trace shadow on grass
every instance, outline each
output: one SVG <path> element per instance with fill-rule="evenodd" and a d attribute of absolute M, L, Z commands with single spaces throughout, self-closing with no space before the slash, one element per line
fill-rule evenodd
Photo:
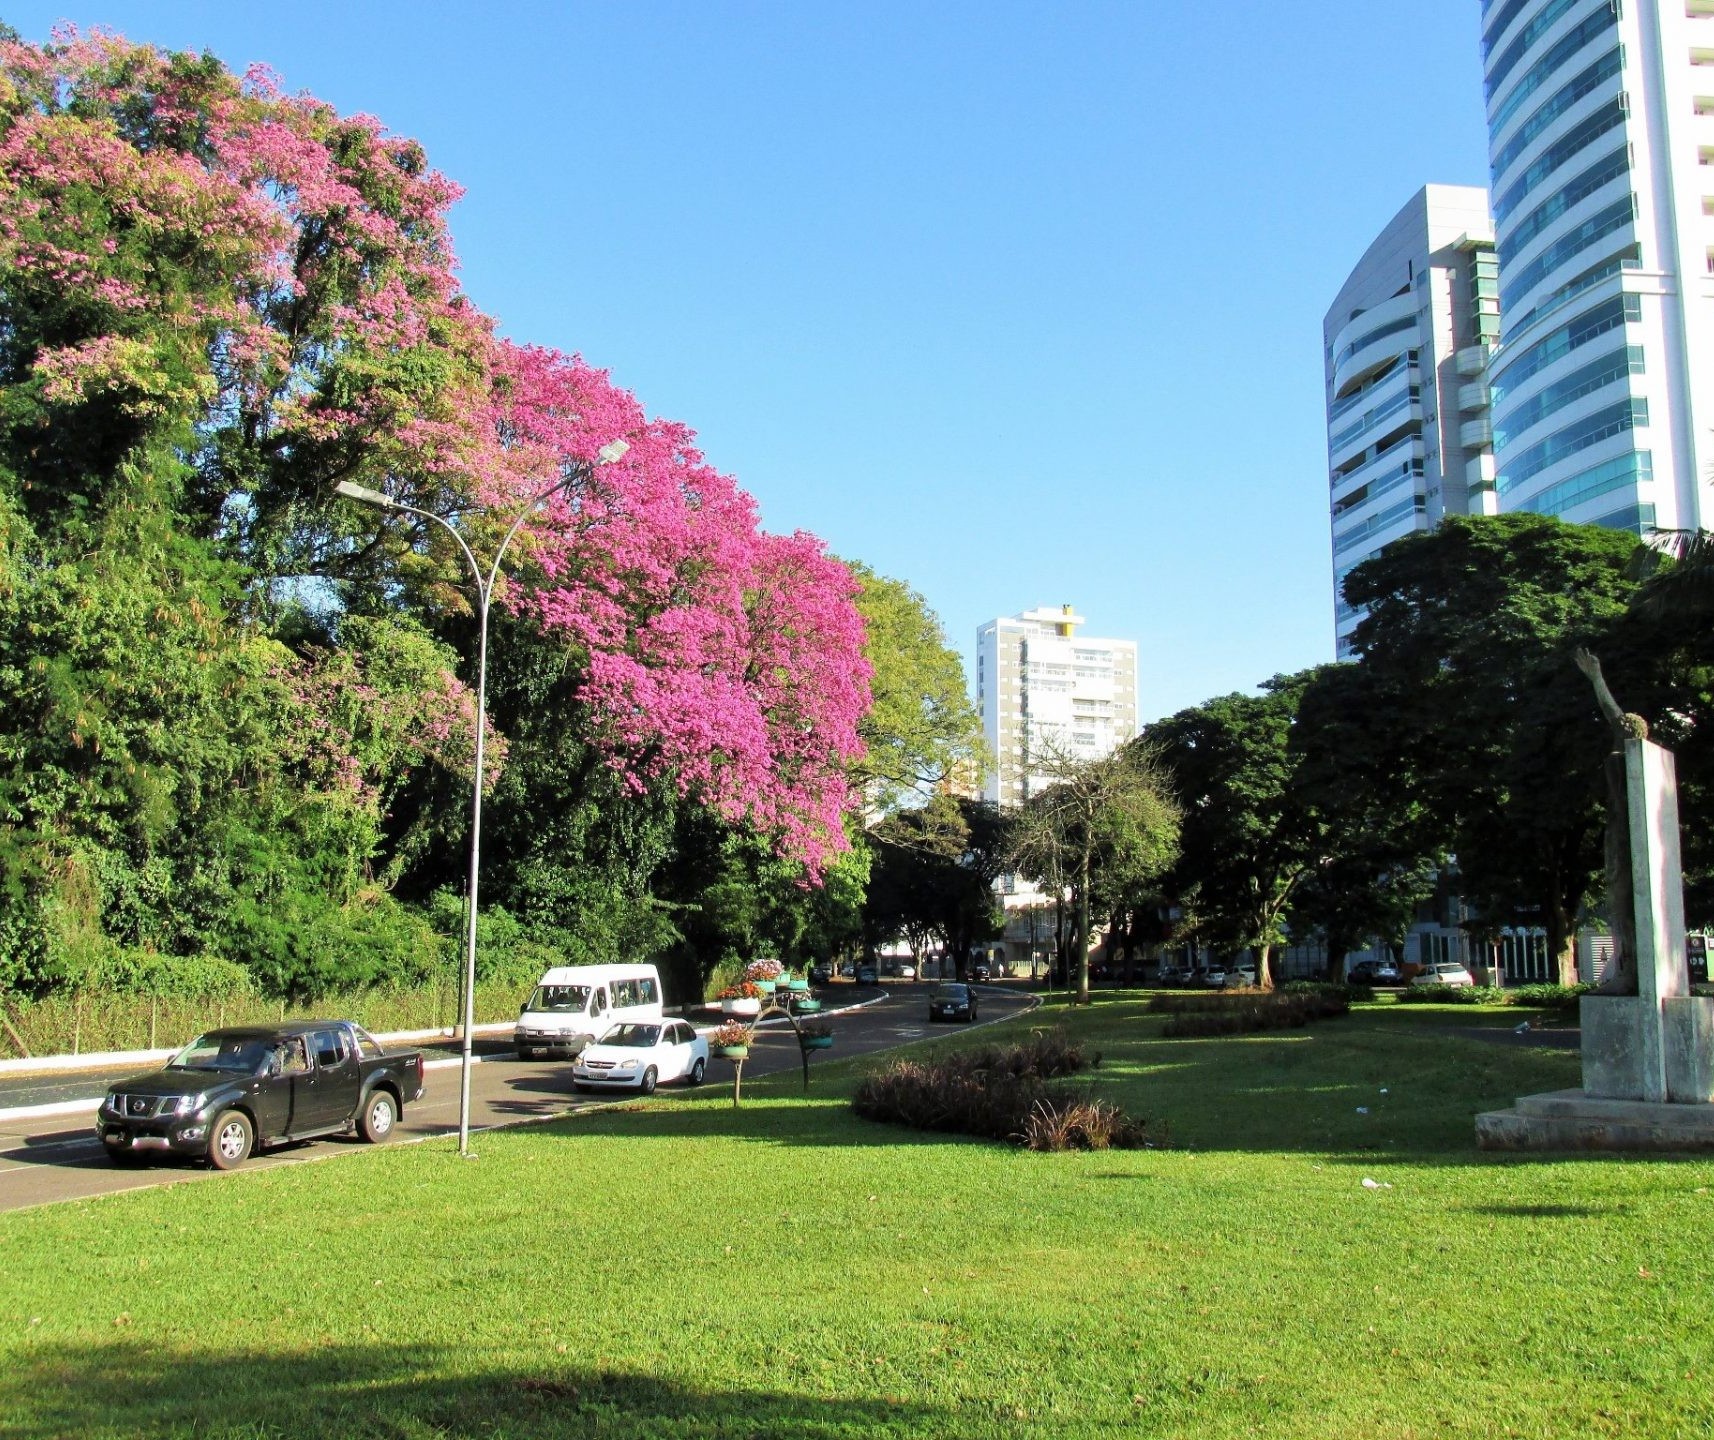
<path fill-rule="evenodd" d="M 1550 1218 L 1589 1218 L 1611 1214 L 1614 1207 L 1603 1205 L 1532 1204 L 1485 1204 L 1476 1206 L 1461 1207 L 1475 1212 L 1499 1217 L 1529 1219 Z"/>
<path fill-rule="evenodd" d="M 549 1355 L 539 1367 L 482 1366 L 481 1355 L 434 1346 L 326 1345 L 295 1354 L 235 1353 L 188 1357 L 129 1342 L 98 1346 L 32 1346 L 0 1383 L 0 1404 L 11 1440 L 134 1435 L 217 1437 L 307 1435 L 349 1437 L 451 1436 L 522 1437 L 743 1437 L 761 1440 L 935 1434 L 963 1428 L 947 1411 L 912 1402 L 842 1400 L 795 1394 L 765 1383 L 753 1391 L 701 1390 L 656 1377 L 589 1369 Z"/>

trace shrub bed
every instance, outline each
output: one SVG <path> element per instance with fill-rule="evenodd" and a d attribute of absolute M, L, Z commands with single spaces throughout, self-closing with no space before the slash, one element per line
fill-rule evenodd
<path fill-rule="evenodd" d="M 1397 995 L 1400 1003 L 1435 1003 L 1440 1004 L 1521 1006 L 1548 1009 L 1562 1009 L 1574 1006 L 1578 998 L 1593 988 L 1587 985 L 1529 984 L 1507 988 L 1485 987 L 1454 987 L 1441 985 L 1407 986 Z"/>
<path fill-rule="evenodd" d="M 1198 995 L 1158 995 L 1150 1001 L 1149 1010 L 1170 1015 L 1162 1034 L 1168 1037 L 1201 1037 L 1300 1028 L 1312 1021 L 1348 1014 L 1351 1001 L 1345 987 L 1330 986 L 1309 990 Z"/>
<path fill-rule="evenodd" d="M 1085 1094 L 1050 1086 L 1047 1082 L 1099 1064 L 1099 1055 L 1091 1058 L 1061 1030 L 1033 1032 L 1029 1040 L 1015 1045 L 957 1051 L 928 1060 L 899 1060 L 861 1082 L 853 1098 L 853 1109 L 861 1118 L 935 1132 L 965 1134 L 1045 1151 L 1141 1148 L 1156 1143 L 1146 1125 L 1125 1115 L 1118 1107 Z"/>

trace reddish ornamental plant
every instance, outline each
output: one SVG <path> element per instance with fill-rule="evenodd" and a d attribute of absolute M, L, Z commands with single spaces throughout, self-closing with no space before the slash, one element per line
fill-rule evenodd
<path fill-rule="evenodd" d="M 717 1027 L 708 1034 L 709 1043 L 716 1048 L 749 1045 L 751 1037 L 749 1028 L 741 1023 L 729 1021 Z"/>
<path fill-rule="evenodd" d="M 717 998 L 722 1001 L 740 999 L 763 999 L 763 993 L 757 985 L 746 982 L 734 986 L 727 987 L 720 992 Z"/>
<path fill-rule="evenodd" d="M 260 67 L 237 78 L 211 57 L 166 53 L 105 33 L 62 30 L 48 46 L 0 42 L 0 293 L 12 314 L 55 317 L 9 389 L 17 410 L 40 413 L 33 453 L 46 457 L 116 413 L 128 427 L 114 456 L 153 433 L 186 445 L 208 525 L 242 520 L 259 573 L 409 585 L 430 606 L 467 606 L 458 559 L 438 527 L 332 506 L 333 483 L 351 480 L 439 514 L 457 514 L 479 553 L 489 552 L 513 514 L 560 478 L 578 476 L 532 519 L 515 553 L 530 578 L 506 587 L 502 602 L 564 638 L 583 666 L 581 698 L 608 761 L 638 788 L 662 778 L 733 824 L 754 828 L 813 881 L 842 849 L 869 683 L 854 578 L 813 536 L 763 533 L 751 498 L 704 460 L 687 426 L 656 418 L 582 359 L 506 341 L 459 290 L 446 215 L 460 190 L 428 167 L 419 145 L 306 95 L 289 95 Z M 451 685 L 424 723 L 452 733 L 463 696 Z M 342 529 L 398 527 L 391 550 L 346 543 Z M 621 437 L 630 449 L 616 465 L 595 467 L 596 452 Z M 87 456 L 71 453 L 51 475 L 88 475 Z M 52 484 L 27 492 L 45 516 L 56 510 Z"/>

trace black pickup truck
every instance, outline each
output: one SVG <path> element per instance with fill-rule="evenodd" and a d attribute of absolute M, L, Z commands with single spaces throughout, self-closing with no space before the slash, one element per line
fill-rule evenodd
<path fill-rule="evenodd" d="M 268 1144 L 356 1131 L 374 1144 L 389 1138 L 407 1100 L 416 1101 L 423 1092 L 423 1060 L 419 1051 L 387 1055 L 369 1034 L 351 1021 L 313 1021 L 269 1027 L 228 1028 L 205 1033 L 183 1049 L 161 1070 L 111 1085 L 99 1112 L 95 1130 L 115 1163 L 128 1163 L 154 1152 L 205 1156 L 215 1168 L 231 1169 Z"/>

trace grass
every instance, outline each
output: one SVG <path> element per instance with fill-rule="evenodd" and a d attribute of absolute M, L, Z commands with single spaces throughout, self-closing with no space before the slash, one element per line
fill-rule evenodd
<path fill-rule="evenodd" d="M 747 1437 L 994 1436 L 1708 1436 L 1714 1423 L 1706 1238 L 1714 1215 L 1714 1165 L 1704 1160 L 1483 1157 L 1473 1149 L 1471 1115 L 1519 1094 L 1576 1083 L 1576 1053 L 1518 1045 L 1470 1011 L 1370 1005 L 1302 1032 L 1170 1041 L 1136 996 L 1118 995 L 1069 1022 L 1104 1057 L 1094 1093 L 1171 1130 L 1172 1150 L 1043 1155 L 860 1122 L 846 1104 L 862 1062 L 823 1067 L 808 1098 L 782 1079 L 748 1086 L 742 1111 L 715 1088 L 650 1106 L 479 1136 L 479 1159 L 461 1163 L 442 1141 L 0 1217 L 0 1432 L 14 1437 L 156 1435 Z"/>

